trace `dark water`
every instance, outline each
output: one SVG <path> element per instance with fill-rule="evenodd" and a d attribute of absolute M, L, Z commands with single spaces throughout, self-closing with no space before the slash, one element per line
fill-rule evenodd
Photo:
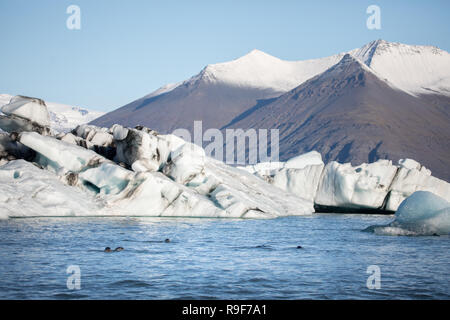
<path fill-rule="evenodd" d="M 0 299 L 302 299 L 306 298 L 321 299 L 450 299 L 450 246 L 449 237 L 405 237 L 383 236 L 360 231 L 370 225 L 387 223 L 393 218 L 382 216 L 317 214 L 309 217 L 294 217 L 266 220 L 172 219 L 148 218 L 60 218 L 14 219 L 0 222 Z M 68 290 L 66 283 L 69 276 L 66 271 L 70 265 L 79 266 L 81 273 L 81 290 Z M 381 289 L 367 289 L 367 267 L 375 264 L 381 269 Z M 114 248 L 120 246 L 125 248 L 123 252 L 104 253 L 103 249 L 108 246 Z M 163 243 L 166 238 L 172 239 L 171 243 Z"/>

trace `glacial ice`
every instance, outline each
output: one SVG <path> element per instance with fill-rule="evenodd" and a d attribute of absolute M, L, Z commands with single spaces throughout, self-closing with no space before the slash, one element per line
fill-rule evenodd
<path fill-rule="evenodd" d="M 321 154 L 319 152 L 315 151 L 311 151 L 311 152 L 306 153 L 292 158 L 287 161 L 286 162 L 284 168 L 291 169 L 303 169 L 307 167 L 307 166 L 320 165 L 324 165 Z"/>
<path fill-rule="evenodd" d="M 111 163 L 102 163 L 100 166 L 87 169 L 79 174 L 78 178 L 82 180 L 88 187 L 92 185 L 96 187 L 99 192 L 106 195 L 111 194 L 117 194 L 123 190 L 127 186 L 129 182 L 133 177 L 134 173 L 119 166 L 115 164 Z"/>
<path fill-rule="evenodd" d="M 312 200 L 307 200 L 287 193 L 267 183 L 255 176 L 205 156 L 205 151 L 199 146 L 186 142 L 180 138 L 172 135 L 160 135 L 146 128 L 130 129 L 122 129 L 116 126 L 114 130 L 83 126 L 73 131 L 77 136 L 70 134 L 57 135 L 60 140 L 54 137 L 42 136 L 33 132 L 23 132 L 19 136 L 18 140 L 37 154 L 32 160 L 47 170 L 35 169 L 53 176 L 55 180 L 69 188 L 85 193 L 88 200 L 97 203 L 94 215 L 173 216 L 240 218 L 273 218 L 278 216 L 311 214 L 314 210 Z M 99 132 L 111 132 L 115 138 L 122 138 L 126 135 L 125 139 L 113 141 L 117 146 L 118 162 L 122 162 L 131 167 L 132 171 L 126 169 L 90 150 L 79 146 L 80 141 L 87 141 Z M 32 215 L 40 215 L 40 211 L 36 210 Z M 82 210 L 76 215 L 85 215 Z M 70 214 L 78 209 L 74 206 Z M 148 168 L 149 163 L 154 165 Z"/>
<path fill-rule="evenodd" d="M 311 165 L 307 165 L 303 168 L 299 169 L 291 169 L 285 168 L 276 173 L 271 182 L 274 186 L 298 196 L 311 201 L 314 202 L 320 180 L 323 172 L 324 164 Z"/>
<path fill-rule="evenodd" d="M 342 164 L 333 161 L 326 166 L 315 199 L 316 204 L 324 206 L 351 208 L 382 208 L 383 204 L 388 193 L 390 184 L 397 172 L 397 167 L 393 165 L 391 161 L 385 160 L 379 160 L 379 161 L 354 167 L 350 163 Z"/>
<path fill-rule="evenodd" d="M 84 192 L 80 189 L 66 185 L 52 172 L 40 169 L 31 163 L 23 160 L 14 160 L 0 167 L 0 179 L 1 183 L 0 202 L 0 218 L 17 217 L 56 216 L 82 216 L 97 215 L 101 206 L 94 198 Z"/>
<path fill-rule="evenodd" d="M 78 125 L 85 123 L 88 123 L 104 114 L 105 113 L 101 112 L 90 110 L 76 106 L 73 106 L 45 101 L 48 110 L 50 121 L 50 128 L 58 133 L 64 133 L 69 132 Z M 0 107 L 10 103 L 11 99 L 14 99 L 14 97 L 10 95 L 6 94 L 0 94 Z M 35 99 L 38 101 L 41 99 Z"/>
<path fill-rule="evenodd" d="M 204 149 L 194 144 L 190 143 L 185 143 L 179 147 L 175 150 L 170 153 L 170 162 L 166 164 L 163 170 L 164 174 L 172 178 L 176 183 L 186 184 L 192 181 L 192 180 L 203 172 L 205 164 L 205 157 L 206 157 Z"/>
<path fill-rule="evenodd" d="M 395 220 L 386 226 L 371 226 L 365 230 L 372 231 L 378 234 L 391 235 L 446 235 L 450 234 L 450 202 L 430 192 L 424 191 L 417 191 L 401 203 L 395 215 Z"/>
<path fill-rule="evenodd" d="M 258 216 L 267 218 L 280 216 L 297 215 L 306 215 L 314 213 L 313 202 L 286 192 L 267 183 L 263 180 L 249 173 L 239 169 L 231 167 L 219 161 L 207 157 L 205 164 L 205 169 L 202 175 L 204 178 L 203 183 L 199 183 L 194 189 L 209 196 L 219 207 L 231 213 L 232 216 L 244 218 Z"/>
<path fill-rule="evenodd" d="M 14 134 L 10 135 L 5 133 L 0 133 L 0 160 L 10 161 L 11 160 L 21 159 L 25 159 L 29 161 L 34 157 L 33 151 L 11 137 L 15 137 L 18 135 Z"/>
<path fill-rule="evenodd" d="M 416 191 L 429 191 L 449 201 L 450 201 L 450 184 L 447 182 L 432 176 L 430 171 L 413 160 L 406 159 L 408 160 L 400 160 L 399 163 L 400 168 L 391 185 L 389 198 L 386 205 L 386 210 L 396 211 L 402 201 Z"/>
<path fill-rule="evenodd" d="M 41 126 L 46 127 L 50 127 L 50 120 L 48 111 L 47 107 L 43 101 L 39 99 L 17 96 L 12 98 L 9 104 L 5 105 L 0 110 L 5 114 L 9 116 L 16 116 L 23 119 L 31 121 Z"/>
<path fill-rule="evenodd" d="M 314 200 L 320 180 L 324 165 L 321 155 L 316 151 L 312 151 L 292 158 L 285 162 L 264 162 L 249 166 L 239 168 L 260 177 L 269 183 L 283 190 L 294 194 L 307 200 L 314 201 Z"/>
<path fill-rule="evenodd" d="M 127 137 L 128 133 L 128 129 L 123 127 L 123 126 L 116 124 L 112 126 L 110 130 L 112 132 L 114 140 L 118 141 L 122 141 L 123 140 Z"/>
<path fill-rule="evenodd" d="M 101 128 L 91 125 L 84 124 L 78 126 L 74 131 L 78 137 L 80 137 L 91 143 L 92 145 L 103 146 L 110 146 L 113 142 L 113 135 L 109 133 L 106 128 Z"/>
<path fill-rule="evenodd" d="M 4 170 L 0 180 L 10 192 L 5 192 L 6 200 L 12 203 L 21 197 L 21 186 L 11 181 L 11 173 L 5 174 L 11 167 L 20 172 L 36 171 L 36 176 L 46 175 L 43 181 L 50 184 L 49 188 L 37 188 L 51 192 L 53 186 L 63 185 L 63 190 L 69 194 L 69 190 L 86 196 L 86 211 L 80 210 L 68 196 L 56 195 L 62 205 L 62 215 L 184 216 L 197 217 L 259 218 L 270 218 L 292 215 L 307 215 L 314 212 L 314 205 L 345 208 L 396 210 L 401 201 L 418 190 L 432 191 L 447 200 L 450 195 L 450 184 L 431 176 L 431 172 L 414 160 L 408 159 L 400 160 L 397 167 L 391 161 L 383 160 L 354 167 L 350 164 L 329 163 L 325 168 L 320 154 L 314 151 L 283 162 L 261 163 L 243 168 L 235 168 L 206 156 L 202 148 L 173 135 L 162 135 L 146 127 L 126 128 L 116 125 L 108 129 L 83 124 L 70 133 L 54 137 L 41 135 L 35 132 L 23 132 L 19 134 L 0 134 L 0 165 Z M 42 195 L 36 209 L 32 211 L 33 196 L 29 200 L 29 209 L 24 215 L 41 215 L 39 210 L 44 204 L 50 207 L 53 203 Z M 28 162 L 13 160 L 21 157 L 47 170 L 39 169 Z M 5 205 L 9 210 L 3 217 L 14 216 L 10 205 Z M 13 188 L 19 189 L 17 198 L 10 196 Z M 35 185 L 27 180 L 24 184 L 31 187 Z M 405 233 L 414 232 L 408 229 L 402 229 Z M 102 156 L 107 148 L 109 156 Z M 399 212 L 397 221 L 403 221 Z M 394 223 L 390 228 L 399 229 Z M 52 207 L 48 212 L 56 212 Z"/>
<path fill-rule="evenodd" d="M 132 168 L 134 162 L 139 161 L 139 165 L 135 165 L 134 168 L 141 171 L 155 171 L 159 170 L 161 164 L 157 149 L 158 144 L 156 136 L 147 133 L 136 129 L 128 129 L 126 137 L 122 140 L 114 140 L 116 147 L 116 161 L 124 163 Z M 116 131 L 115 137 L 123 137 L 123 133 L 119 135 Z"/>
<path fill-rule="evenodd" d="M 225 212 L 216 207 L 209 199 L 182 185 L 176 183 L 159 172 L 142 172 L 137 175 L 135 180 L 129 183 L 127 187 L 119 194 L 108 199 L 108 205 L 102 210 L 107 213 L 114 212 L 115 214 L 137 216 L 151 216 L 218 217 L 226 217 Z"/>
<path fill-rule="evenodd" d="M 51 169 L 58 174 L 62 174 L 69 171 L 72 172 L 77 173 L 96 164 L 107 161 L 107 160 L 93 151 L 62 141 L 60 141 L 52 137 L 42 136 L 34 132 L 22 132 L 19 137 L 19 141 L 26 146 L 38 153 L 38 157 L 35 161 L 44 167 Z"/>

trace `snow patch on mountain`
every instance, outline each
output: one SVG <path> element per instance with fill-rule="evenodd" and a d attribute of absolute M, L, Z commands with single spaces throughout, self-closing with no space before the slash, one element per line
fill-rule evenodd
<path fill-rule="evenodd" d="M 301 61 L 285 61 L 256 49 L 243 56 L 233 61 L 208 65 L 198 74 L 185 81 L 166 85 L 146 96 L 145 98 L 150 98 L 167 93 L 182 85 L 191 84 L 200 81 L 208 83 L 220 83 L 233 86 L 263 89 L 271 89 L 277 92 L 283 93 L 293 89 L 301 83 L 323 72 L 338 62 L 344 55 L 344 53 L 324 58 Z"/>
<path fill-rule="evenodd" d="M 366 45 L 361 48 L 350 51 L 351 54 L 362 61 L 373 70 L 384 78 L 403 90 L 413 94 L 439 93 L 447 95 L 450 95 L 450 53 L 433 46 L 409 45 L 381 40 L 377 40 Z"/>

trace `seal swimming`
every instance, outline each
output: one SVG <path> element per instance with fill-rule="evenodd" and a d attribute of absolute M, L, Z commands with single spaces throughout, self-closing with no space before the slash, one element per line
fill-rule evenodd
<path fill-rule="evenodd" d="M 106 247 L 104 250 L 104 252 L 108 253 L 113 252 L 119 252 L 124 250 L 124 248 L 122 247 L 117 247 L 117 248 L 113 250 L 109 247 Z"/>

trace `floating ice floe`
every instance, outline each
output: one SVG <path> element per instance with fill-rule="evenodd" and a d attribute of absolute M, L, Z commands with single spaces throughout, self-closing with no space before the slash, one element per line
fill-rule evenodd
<path fill-rule="evenodd" d="M 419 191 L 414 193 L 401 203 L 395 215 L 395 220 L 386 226 L 372 226 L 366 229 L 366 231 L 371 231 L 378 234 L 389 235 L 446 235 L 450 234 L 450 202 L 430 192 L 424 191 Z"/>
<path fill-rule="evenodd" d="M 417 190 L 430 191 L 450 201 L 450 184 L 432 176 L 430 171 L 413 159 L 401 159 L 397 165 L 393 165 L 390 160 L 381 160 L 369 164 L 365 163 L 354 167 L 350 163 L 342 164 L 335 162 L 330 162 L 325 168 L 319 153 L 314 151 L 291 159 L 286 162 L 276 162 L 260 163 L 255 165 L 238 168 L 257 176 L 269 183 L 283 190 L 314 202 L 316 207 L 319 211 L 338 212 L 366 211 L 377 212 L 395 212 L 402 201 Z"/>

